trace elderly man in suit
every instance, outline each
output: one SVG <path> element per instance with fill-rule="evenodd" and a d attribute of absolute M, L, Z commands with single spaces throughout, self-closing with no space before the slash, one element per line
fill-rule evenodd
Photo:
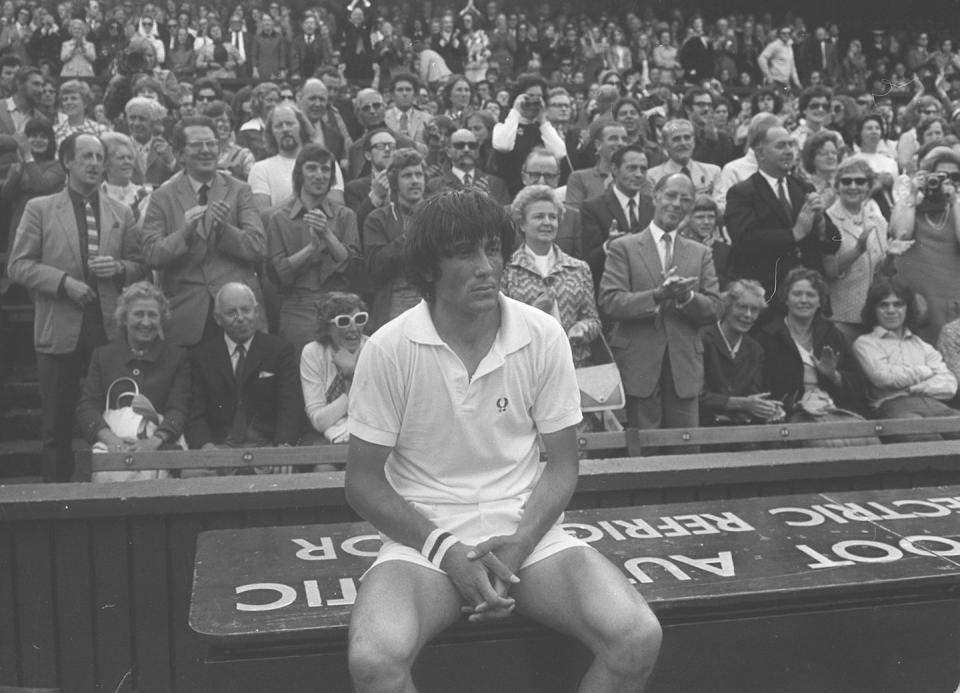
<path fill-rule="evenodd" d="M 773 297 L 788 272 L 799 265 L 822 271 L 822 256 L 835 253 L 840 248 L 840 236 L 825 233 L 824 202 L 811 186 L 791 175 L 796 151 L 795 142 L 787 130 L 776 122 L 767 122 L 755 130 L 749 144 L 755 154 L 759 170 L 753 176 L 729 188 L 724 223 L 731 236 L 733 260 L 737 276 L 757 280 L 763 285 L 769 299 Z"/>
<path fill-rule="evenodd" d="M 167 180 L 177 168 L 175 153 L 165 138 L 163 132 L 163 121 L 167 114 L 166 108 L 156 101 L 145 97 L 134 97 L 125 104 L 125 113 L 130 135 L 134 145 L 135 167 L 132 181 L 138 185 L 146 183 L 157 187 Z"/>
<path fill-rule="evenodd" d="M 167 337 L 172 343 L 183 346 L 192 346 L 219 333 L 213 314 L 213 298 L 224 284 L 237 281 L 245 283 L 259 296 L 260 286 L 256 271 L 265 254 L 266 242 L 260 215 L 254 205 L 249 185 L 217 170 L 219 142 L 214 121 L 205 115 L 182 119 L 175 129 L 173 139 L 184 169 L 153 194 L 145 216 L 142 232 L 143 255 L 149 265 L 159 271 L 161 286 L 171 302 L 172 317 L 169 324 Z"/>
<path fill-rule="evenodd" d="M 420 81 L 410 73 L 396 73 L 391 80 L 391 92 L 393 96 L 393 105 L 387 109 L 384 118 L 385 125 L 395 132 L 422 144 L 426 144 L 426 126 L 433 118 L 432 114 L 415 107 L 415 102 L 420 86 Z"/>
<path fill-rule="evenodd" d="M 585 200 L 580 207 L 582 226 L 582 247 L 583 257 L 590 267 L 597 286 L 603 272 L 608 242 L 622 235 L 637 233 L 646 227 L 653 218 L 653 198 L 644 192 L 648 185 L 645 177 L 647 173 L 647 158 L 640 143 L 616 150 L 611 159 L 612 184 L 601 195 Z"/>
<path fill-rule="evenodd" d="M 719 289 L 710 249 L 678 235 L 677 229 L 693 208 L 696 193 L 692 181 L 682 174 L 672 174 L 660 180 L 654 188 L 654 220 L 640 233 L 611 240 L 601 283 L 598 303 L 602 313 L 615 322 L 609 341 L 624 383 L 628 425 L 642 429 L 696 427 L 699 422 L 698 402 L 703 380 L 703 361 L 698 329 L 716 321 Z"/>
<path fill-rule="evenodd" d="M 299 440 L 305 419 L 298 365 L 292 344 L 283 339 L 259 330 L 259 305 L 254 292 L 245 283 L 230 282 L 221 287 L 215 298 L 215 318 L 224 333 L 201 344 L 191 351 L 192 395 L 186 437 L 190 448 L 277 446 L 295 445 Z"/>
<path fill-rule="evenodd" d="M 104 147 L 97 137 L 86 134 L 73 134 L 60 145 L 60 160 L 68 173 L 66 190 L 28 201 L 16 233 L 9 262 L 10 278 L 28 288 L 35 303 L 34 339 L 41 396 L 44 478 L 48 481 L 68 481 L 74 472 L 71 445 L 75 409 L 81 380 L 94 348 L 117 336 L 118 330 L 114 317 L 115 302 L 123 286 L 143 279 L 147 272 L 139 257 L 133 212 L 128 207 L 98 192 L 103 173 Z"/>
<path fill-rule="evenodd" d="M 693 155 L 696 144 L 696 137 L 693 123 L 685 119 L 672 119 L 665 124 L 662 131 L 662 138 L 668 157 L 667 161 L 650 169 L 647 174 L 651 184 L 655 185 L 662 177 L 675 173 L 681 173 L 689 178 L 694 184 L 698 195 L 706 195 L 713 198 L 722 211 L 725 206 L 725 199 L 719 194 L 721 169 L 717 165 L 694 160 Z"/>
<path fill-rule="evenodd" d="M 476 189 L 487 194 L 499 204 L 505 206 L 512 201 L 502 178 L 484 172 L 476 167 L 479 149 L 479 143 L 474 133 L 462 127 L 451 134 L 447 151 L 452 168 L 430 179 L 427 184 L 427 196 L 446 190 Z"/>

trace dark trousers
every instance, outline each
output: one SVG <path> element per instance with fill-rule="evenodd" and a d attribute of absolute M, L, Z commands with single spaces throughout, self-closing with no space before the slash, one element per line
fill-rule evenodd
<path fill-rule="evenodd" d="M 94 302 L 95 315 L 92 308 L 85 311 L 79 342 L 75 351 L 64 354 L 37 354 L 37 367 L 41 401 L 42 470 L 44 482 L 61 482 L 70 481 L 74 472 L 74 461 L 72 447 L 76 406 L 79 398 L 81 382 L 87 371 L 93 350 L 106 342 L 103 325 L 99 315 L 99 302 Z"/>
<path fill-rule="evenodd" d="M 649 397 L 626 396 L 626 414 L 629 427 L 641 429 L 680 428 L 694 428 L 699 426 L 699 397 L 681 398 L 676 392 L 668 351 L 664 351 L 661 372 L 656 387 Z M 698 451 L 697 446 L 683 446 L 670 449 L 670 452 L 685 453 Z M 644 454 L 651 454 L 657 451 L 649 451 Z"/>

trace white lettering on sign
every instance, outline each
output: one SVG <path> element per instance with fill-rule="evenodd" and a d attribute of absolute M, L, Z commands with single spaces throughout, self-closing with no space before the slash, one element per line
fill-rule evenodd
<path fill-rule="evenodd" d="M 847 524 L 853 522 L 872 522 L 933 517 L 942 517 L 960 511 L 960 497 L 894 500 L 887 504 L 871 501 L 862 504 L 853 502 L 839 504 L 835 503 L 815 504 L 808 508 L 798 507 L 778 507 L 767 510 L 770 515 L 783 515 L 785 524 L 789 526 L 805 527 L 818 526 L 830 520 L 838 524 Z M 910 512 L 901 512 L 899 508 L 911 508 Z"/>
<path fill-rule="evenodd" d="M 381 542 L 379 535 L 375 534 L 367 534 L 347 538 L 341 544 L 341 549 L 348 554 L 360 557 L 374 557 L 378 555 Z M 375 549 L 366 550 L 357 548 L 357 544 L 369 541 L 377 542 Z"/>
<path fill-rule="evenodd" d="M 250 604 L 238 602 L 236 607 L 238 611 L 253 612 L 271 611 L 289 606 L 296 601 L 297 595 L 295 588 L 279 583 L 253 583 L 237 587 L 235 591 L 237 595 L 258 591 L 272 591 L 279 595 L 274 601 L 263 604 Z"/>
<path fill-rule="evenodd" d="M 325 598 L 321 591 L 319 581 L 315 579 L 303 580 L 304 599 L 307 607 L 312 608 L 324 607 L 349 606 L 354 604 L 357 596 L 357 584 L 353 578 L 338 578 L 339 592 L 333 592 Z M 295 604 L 298 598 L 298 593 L 295 587 L 280 583 L 253 583 L 240 586 L 235 589 L 237 595 L 260 591 L 271 592 L 278 596 L 272 601 L 261 604 L 253 604 L 242 602 L 237 603 L 236 610 L 246 612 L 256 612 L 273 611 L 285 608 Z"/>
<path fill-rule="evenodd" d="M 321 537 L 319 546 L 306 539 L 292 539 L 293 543 L 303 547 L 296 552 L 296 558 L 306 561 L 323 560 L 335 560 L 337 557 L 333 541 L 330 537 Z"/>
<path fill-rule="evenodd" d="M 655 525 L 643 519 L 638 518 L 627 520 L 599 520 L 596 525 L 585 523 L 565 523 L 560 526 L 569 533 L 587 542 L 601 541 L 605 535 L 616 541 L 625 541 L 631 539 L 657 539 L 655 538 L 756 531 L 750 524 L 732 512 L 725 512 L 718 514 L 707 513 L 659 517 Z"/>
<path fill-rule="evenodd" d="M 693 579 L 676 563 L 683 563 L 689 566 L 720 577 L 735 577 L 735 570 L 732 553 L 728 551 L 721 551 L 714 557 L 697 558 L 680 555 L 672 555 L 667 558 L 651 557 L 640 557 L 629 559 L 624 563 L 624 567 L 630 575 L 642 584 L 650 584 L 655 580 L 640 568 L 644 565 L 658 565 L 680 582 Z"/>
<path fill-rule="evenodd" d="M 805 544 L 796 545 L 796 548 L 815 561 L 807 566 L 814 569 L 833 568 L 858 564 L 891 563 L 902 559 L 906 553 L 923 556 L 951 557 L 960 555 L 960 541 L 932 535 L 915 535 L 901 538 L 896 544 L 870 540 L 847 540 L 833 544 L 829 550 L 833 556 L 813 548 Z"/>

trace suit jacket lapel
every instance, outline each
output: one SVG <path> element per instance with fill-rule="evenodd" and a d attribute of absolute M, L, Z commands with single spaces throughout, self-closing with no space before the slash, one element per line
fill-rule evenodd
<path fill-rule="evenodd" d="M 76 222 L 76 216 L 68 190 L 63 190 L 58 196 L 54 210 L 54 219 L 74 255 L 77 266 L 84 270 L 79 240 L 79 233 Z"/>
<path fill-rule="evenodd" d="M 613 219 L 616 220 L 620 231 L 627 234 L 631 231 L 629 223 L 619 202 L 611 186 L 607 190 L 605 194 L 607 207 Z"/>
<path fill-rule="evenodd" d="M 652 233 L 648 227 L 637 235 L 637 241 L 638 253 L 655 284 L 659 285 L 662 279 L 663 273 L 663 269 Z"/>
<path fill-rule="evenodd" d="M 781 220 L 787 225 L 793 225 L 793 220 L 788 218 L 785 210 L 780 202 L 779 198 L 763 176 L 759 172 L 755 174 L 755 179 L 754 183 L 760 197 L 764 198 L 769 206 L 776 211 Z M 791 198 L 795 197 L 790 190 Z M 788 179 L 788 191 L 789 189 L 789 177 Z M 791 199 L 791 205 L 795 201 Z"/>
<path fill-rule="evenodd" d="M 100 225 L 100 236 L 99 243 L 102 248 L 109 248 L 113 233 L 118 230 L 119 222 L 112 208 L 107 201 L 102 192 L 99 197 Z M 122 250 L 118 244 L 117 251 Z"/>
<path fill-rule="evenodd" d="M 244 371 L 241 375 L 241 382 L 244 386 L 250 379 L 255 378 L 260 369 L 260 365 L 265 356 L 264 346 L 260 337 L 259 333 L 255 333 L 246 356 Z"/>

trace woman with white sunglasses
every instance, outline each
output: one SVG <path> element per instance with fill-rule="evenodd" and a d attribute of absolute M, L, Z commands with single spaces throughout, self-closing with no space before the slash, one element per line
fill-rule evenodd
<path fill-rule="evenodd" d="M 317 338 L 305 346 L 301 355 L 300 372 L 306 414 L 311 426 L 303 442 L 344 443 L 348 441 L 347 424 L 348 399 L 355 366 L 360 353 L 367 340 L 363 332 L 369 317 L 365 304 L 355 293 L 333 292 L 325 295 L 317 307 Z"/>

